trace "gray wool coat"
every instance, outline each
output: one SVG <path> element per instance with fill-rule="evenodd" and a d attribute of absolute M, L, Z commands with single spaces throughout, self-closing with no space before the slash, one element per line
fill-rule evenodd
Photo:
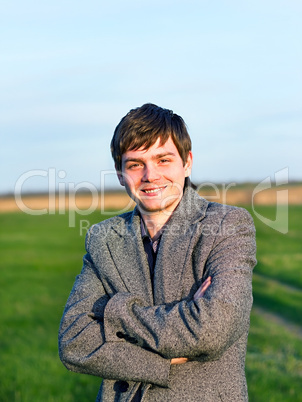
<path fill-rule="evenodd" d="M 180 203 L 169 220 L 161 239 L 157 257 L 153 283 L 150 278 L 150 272 L 141 236 L 140 217 L 137 210 L 109 219 L 91 227 L 86 238 L 86 253 L 81 274 L 77 277 L 63 313 L 59 333 L 59 352 L 61 360 L 68 369 L 104 378 L 97 397 L 97 401 L 131 401 L 141 383 L 142 400 L 146 402 L 161 401 L 173 402 L 220 401 L 236 402 L 248 400 L 245 372 L 245 358 L 252 298 L 252 269 L 256 263 L 255 231 L 252 218 L 245 209 L 209 202 L 202 198 L 188 186 Z M 193 294 L 208 276 L 212 276 L 212 283 L 203 298 L 193 301 Z M 169 360 L 176 357 L 186 357 L 190 359 L 186 364 L 171 365 Z"/>

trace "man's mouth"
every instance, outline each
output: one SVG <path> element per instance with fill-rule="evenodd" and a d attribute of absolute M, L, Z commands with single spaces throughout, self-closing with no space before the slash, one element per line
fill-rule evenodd
<path fill-rule="evenodd" d="M 157 193 L 166 188 L 168 186 L 163 186 L 161 187 L 160 187 L 152 189 L 144 189 L 140 190 L 147 194 L 156 193 Z"/>

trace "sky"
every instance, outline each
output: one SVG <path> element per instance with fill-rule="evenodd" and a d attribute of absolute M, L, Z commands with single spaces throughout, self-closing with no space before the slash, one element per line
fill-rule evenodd
<path fill-rule="evenodd" d="M 110 141 L 117 123 L 129 110 L 148 102 L 170 109 L 184 118 L 192 139 L 194 160 L 192 178 L 195 183 L 238 183 L 246 181 L 259 182 L 287 168 L 290 180 L 302 180 L 301 152 L 302 148 L 302 23 L 302 3 L 297 0 L 209 1 L 201 0 L 131 0 L 101 1 L 55 0 L 44 2 L 29 0 L 13 0 L 0 3 L 0 159 L 1 169 L 0 194 L 12 193 L 17 189 L 24 191 L 46 191 L 51 187 L 68 186 L 105 188 L 118 187 L 110 151 Z"/>

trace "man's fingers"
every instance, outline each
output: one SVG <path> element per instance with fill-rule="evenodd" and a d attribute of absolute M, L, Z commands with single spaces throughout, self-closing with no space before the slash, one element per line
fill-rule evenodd
<path fill-rule="evenodd" d="M 188 358 L 185 358 L 181 357 L 179 358 L 175 358 L 171 359 L 171 364 L 183 364 L 187 362 L 188 360 Z"/>
<path fill-rule="evenodd" d="M 207 278 L 206 282 L 202 285 L 201 291 L 202 297 L 205 293 L 205 292 L 210 285 L 211 283 L 211 278 L 209 278 L 211 277 Z"/>
<path fill-rule="evenodd" d="M 210 286 L 211 282 L 211 277 L 208 277 L 202 284 L 196 292 L 193 298 L 195 300 L 199 299 L 199 298 L 203 297 L 208 287 Z"/>

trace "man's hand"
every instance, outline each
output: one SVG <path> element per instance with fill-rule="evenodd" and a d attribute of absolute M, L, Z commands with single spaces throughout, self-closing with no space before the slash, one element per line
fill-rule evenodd
<path fill-rule="evenodd" d="M 179 358 L 172 358 L 171 361 L 171 365 L 174 364 L 181 364 L 185 363 L 190 359 L 181 357 Z"/>
<path fill-rule="evenodd" d="M 208 277 L 201 285 L 196 292 L 193 297 L 194 302 L 195 301 L 198 299 L 203 297 L 208 287 L 210 286 L 211 282 L 211 277 Z M 171 365 L 174 364 L 182 364 L 186 363 L 189 359 L 188 358 L 180 357 L 179 358 L 175 358 L 171 359 Z"/>
<path fill-rule="evenodd" d="M 196 301 L 198 299 L 203 297 L 208 287 L 210 286 L 211 282 L 211 277 L 208 277 L 201 285 L 196 292 L 193 297 L 193 300 Z"/>

